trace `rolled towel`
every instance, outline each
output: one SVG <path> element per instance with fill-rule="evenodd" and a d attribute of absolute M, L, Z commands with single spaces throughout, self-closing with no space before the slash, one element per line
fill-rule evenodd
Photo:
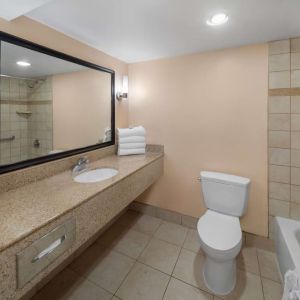
<path fill-rule="evenodd" d="M 118 128 L 118 134 L 119 138 L 135 136 L 141 136 L 145 137 L 146 132 L 145 131 L 144 127 L 140 126 L 136 126 L 138 127 L 128 128 Z"/>
<path fill-rule="evenodd" d="M 145 149 L 141 149 L 143 148 L 139 149 L 118 149 L 118 155 L 122 156 L 125 155 L 130 155 L 141 154 L 145 154 Z"/>
<path fill-rule="evenodd" d="M 300 289 L 299 278 L 299 274 L 297 270 L 289 270 L 285 273 L 284 280 L 284 289 L 283 293 L 282 300 L 295 300 L 299 299 L 298 296 L 299 295 L 300 297 Z"/>
<path fill-rule="evenodd" d="M 145 143 L 145 137 L 143 136 L 131 136 L 129 137 L 119 137 L 118 142 L 119 140 L 119 144 L 128 143 Z"/>
<path fill-rule="evenodd" d="M 146 147 L 146 144 L 144 143 L 121 143 L 118 145 L 119 149 L 142 149 Z"/>

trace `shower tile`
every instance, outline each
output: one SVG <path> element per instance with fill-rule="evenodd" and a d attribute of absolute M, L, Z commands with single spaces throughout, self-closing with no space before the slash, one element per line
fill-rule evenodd
<path fill-rule="evenodd" d="M 290 216 L 292 219 L 299 220 L 300 220 L 300 204 L 298 203 L 293 203 L 292 201 L 291 206 Z"/>
<path fill-rule="evenodd" d="M 291 130 L 294 131 L 300 131 L 300 114 L 291 114 Z"/>
<path fill-rule="evenodd" d="M 291 166 L 296 167 L 300 167 L 300 150 L 294 149 L 292 149 L 291 152 Z"/>
<path fill-rule="evenodd" d="M 284 201 L 273 199 L 269 199 L 269 214 L 273 216 L 288 217 L 289 217 L 290 202 Z"/>
<path fill-rule="evenodd" d="M 290 129 L 290 115 L 288 114 L 269 114 L 269 130 L 274 130 L 289 131 Z"/>
<path fill-rule="evenodd" d="M 289 88 L 290 86 L 291 77 L 290 75 L 290 71 L 280 71 L 278 72 L 270 72 L 269 75 L 269 88 L 272 89 L 285 88 Z"/>
<path fill-rule="evenodd" d="M 295 38 L 291 39 L 291 52 L 293 52 L 300 51 L 300 38 Z"/>
<path fill-rule="evenodd" d="M 293 88 L 300 87 L 300 70 L 293 70 L 291 73 L 291 87 Z"/>
<path fill-rule="evenodd" d="M 270 182 L 269 185 L 269 194 L 270 198 L 287 201 L 290 201 L 290 185 L 288 184 L 279 183 L 275 182 Z"/>
<path fill-rule="evenodd" d="M 292 96 L 291 99 L 291 113 L 300 113 L 300 96 Z"/>
<path fill-rule="evenodd" d="M 300 185 L 300 168 L 292 167 L 291 170 L 291 184 Z"/>
<path fill-rule="evenodd" d="M 288 96 L 270 96 L 269 99 L 269 113 L 290 113 L 290 97 Z"/>
<path fill-rule="evenodd" d="M 300 203 L 300 186 L 295 185 L 291 185 L 291 201 L 296 203 Z"/>
<path fill-rule="evenodd" d="M 291 148 L 294 149 L 300 149 L 300 132 L 291 132 Z"/>
<path fill-rule="evenodd" d="M 291 69 L 300 69 L 300 52 L 294 52 L 296 53 L 292 53 L 291 56 Z"/>
<path fill-rule="evenodd" d="M 269 44 L 269 55 L 279 54 L 284 53 L 289 53 L 290 51 L 290 41 L 288 38 L 287 40 L 283 40 L 271 42 Z M 294 43 L 295 45 L 295 42 Z"/>
<path fill-rule="evenodd" d="M 288 149 L 273 148 L 269 148 L 269 163 L 275 165 L 280 165 L 289 166 L 290 164 L 290 150 Z"/>
<path fill-rule="evenodd" d="M 271 181 L 283 183 L 290 183 L 290 167 L 282 166 L 270 165 L 269 168 L 269 178 Z"/>
<path fill-rule="evenodd" d="M 270 72 L 275 71 L 281 71 L 290 70 L 290 53 L 286 53 L 284 54 L 278 54 L 269 56 L 269 70 Z"/>

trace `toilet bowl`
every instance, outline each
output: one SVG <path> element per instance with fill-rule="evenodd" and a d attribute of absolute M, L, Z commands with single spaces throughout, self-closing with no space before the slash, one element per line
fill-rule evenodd
<path fill-rule="evenodd" d="M 225 215 L 209 210 L 199 219 L 197 226 L 201 248 L 206 255 L 206 259 L 204 265 L 203 274 L 205 283 L 209 289 L 220 295 L 225 295 L 231 292 L 235 285 L 235 272 L 236 268 L 235 263 L 235 259 L 241 249 L 242 241 L 242 232 L 240 227 L 239 218 Z"/>
<path fill-rule="evenodd" d="M 229 293 L 234 289 L 236 282 L 236 258 L 241 249 L 242 243 L 242 231 L 240 225 L 239 216 L 243 215 L 246 209 L 248 198 L 248 192 L 251 181 L 247 178 L 227 174 L 212 172 L 201 172 L 200 175 L 204 201 L 208 209 L 204 215 L 199 219 L 197 226 L 201 247 L 206 256 L 203 268 L 203 275 L 206 286 L 213 292 L 218 295 L 225 295 Z"/>

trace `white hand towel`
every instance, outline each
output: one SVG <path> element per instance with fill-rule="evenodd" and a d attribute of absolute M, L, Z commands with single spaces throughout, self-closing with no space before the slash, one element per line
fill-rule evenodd
<path fill-rule="evenodd" d="M 118 136 L 121 138 L 125 137 L 138 136 L 142 136 L 144 137 L 146 133 L 144 127 L 140 126 L 136 126 L 138 127 L 128 128 L 118 128 Z"/>
<path fill-rule="evenodd" d="M 284 290 L 282 298 L 282 300 L 300 300 L 299 295 L 300 297 L 300 290 L 299 275 L 297 271 L 296 270 L 290 271 L 292 270 L 288 270 L 285 274 L 284 279 Z"/>
<path fill-rule="evenodd" d="M 146 147 L 146 144 L 144 143 L 120 143 L 119 145 L 119 149 L 142 149 Z"/>
<path fill-rule="evenodd" d="M 145 154 L 145 149 L 141 149 L 143 148 L 139 149 L 118 149 L 118 154 L 119 156 L 128 155 L 143 154 Z"/>
<path fill-rule="evenodd" d="M 143 136 L 131 136 L 129 137 L 119 137 L 118 142 L 119 140 L 119 144 L 128 143 L 145 143 L 145 137 Z"/>

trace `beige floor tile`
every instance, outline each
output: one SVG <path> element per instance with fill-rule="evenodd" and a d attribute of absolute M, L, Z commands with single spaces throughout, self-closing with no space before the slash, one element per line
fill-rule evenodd
<path fill-rule="evenodd" d="M 246 270 L 244 271 L 249 272 L 260 275 L 259 274 L 259 268 L 257 255 L 256 248 L 248 247 L 244 247 L 240 253 L 237 259 L 237 267 L 242 270 Z"/>
<path fill-rule="evenodd" d="M 136 223 L 131 227 L 133 229 L 146 234 L 153 235 L 156 231 L 162 222 L 162 220 L 158 218 L 146 215 L 141 215 L 138 219 Z"/>
<path fill-rule="evenodd" d="M 163 299 L 166 300 L 213 300 L 213 296 L 192 286 L 174 278 L 171 278 L 167 290 Z"/>
<path fill-rule="evenodd" d="M 274 245 L 274 241 L 265 237 L 258 236 L 253 234 L 247 233 L 246 236 L 246 246 L 253 247 L 273 252 L 275 251 Z"/>
<path fill-rule="evenodd" d="M 194 252 L 184 249 L 182 249 L 174 270 L 172 276 L 194 286 L 203 290 L 209 292 L 208 288 L 204 285 L 203 276 L 202 270 L 205 257 L 199 253 L 198 254 Z"/>
<path fill-rule="evenodd" d="M 257 249 L 260 272 L 260 273 L 262 277 L 267 278 L 273 280 L 277 282 L 280 282 L 280 277 L 279 275 L 275 253 L 259 249 Z"/>
<path fill-rule="evenodd" d="M 199 238 L 197 230 L 191 229 L 189 229 L 184 243 L 183 245 L 183 249 L 184 248 L 191 251 L 196 252 L 203 251 L 200 249 L 200 245 Z"/>
<path fill-rule="evenodd" d="M 157 238 L 176 245 L 181 246 L 183 245 L 188 229 L 187 228 L 180 225 L 167 222 L 163 222 L 160 226 L 156 232 L 154 236 Z"/>
<path fill-rule="evenodd" d="M 89 248 L 70 265 L 70 268 L 79 274 L 87 278 L 94 283 L 103 288 L 113 293 L 115 293 L 118 288 L 134 264 L 134 260 L 126 256 L 111 250 L 112 249 L 106 249 L 102 246 L 98 244 L 94 244 Z"/>
<path fill-rule="evenodd" d="M 135 259 L 139 258 L 138 257 L 142 252 L 145 248 L 151 238 L 151 236 L 131 229 L 132 230 L 129 230 L 125 233 L 119 239 L 115 240 L 112 244 L 113 249 Z"/>
<path fill-rule="evenodd" d="M 134 225 L 138 220 L 139 218 L 143 216 L 143 215 L 137 212 L 132 210 L 127 210 L 117 221 L 116 219 L 116 224 L 125 226 L 130 227 Z"/>
<path fill-rule="evenodd" d="M 165 291 L 170 278 L 169 276 L 140 263 L 136 263 L 134 267 L 128 275 L 115 295 L 123 300 L 161 300 Z"/>
<path fill-rule="evenodd" d="M 106 300 L 111 299 L 112 295 L 103 289 L 98 286 L 79 276 L 73 271 L 68 269 L 65 269 L 52 280 L 36 295 L 31 299 L 34 300 L 80 300 L 84 299 L 95 300 Z"/>
<path fill-rule="evenodd" d="M 140 256 L 137 261 L 139 261 L 168 274 L 171 275 L 175 265 L 180 252 L 180 247 L 174 245 L 157 239 L 152 239 Z"/>
<path fill-rule="evenodd" d="M 100 245 L 110 246 L 117 240 L 121 239 L 124 234 L 128 231 L 128 229 L 121 225 L 117 223 L 115 223 L 98 238 L 97 243 L 102 244 Z"/>
<path fill-rule="evenodd" d="M 264 300 L 262 286 L 260 277 L 254 274 L 238 270 L 237 273 L 237 283 L 235 288 L 233 292 L 226 296 L 221 298 L 228 300 Z"/>
<path fill-rule="evenodd" d="M 282 298 L 282 294 L 283 292 L 281 284 L 265 278 L 262 278 L 263 291 L 265 300 L 281 300 Z"/>

